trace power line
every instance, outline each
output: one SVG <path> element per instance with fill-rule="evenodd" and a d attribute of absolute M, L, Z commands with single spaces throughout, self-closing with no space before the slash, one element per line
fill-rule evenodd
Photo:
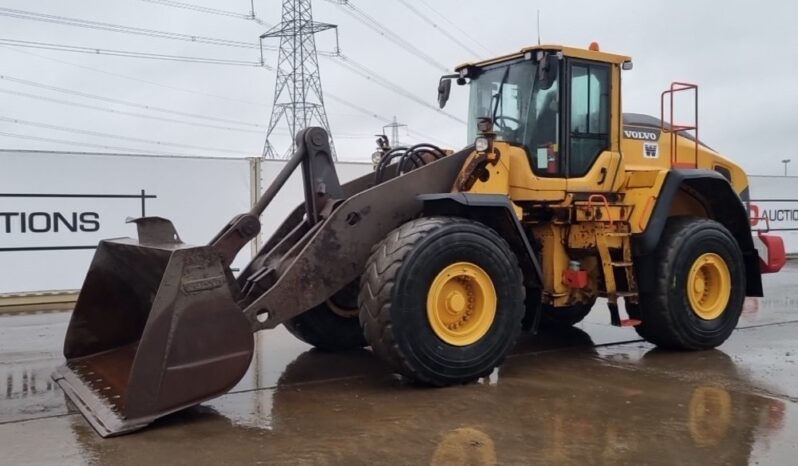
<path fill-rule="evenodd" d="M 232 11 L 205 7 L 193 4 L 169 0 L 141 0 L 150 3 L 159 4 L 171 7 L 184 9 L 204 13 L 237 18 L 241 19 L 250 20 L 262 26 L 270 27 L 271 26 L 256 17 L 253 10 L 248 14 L 244 14 Z"/>
<path fill-rule="evenodd" d="M 444 72 L 448 70 L 447 66 L 439 62 L 432 57 L 413 45 L 401 36 L 385 27 L 375 19 L 357 7 L 349 0 L 326 0 L 329 2 L 342 6 L 345 12 L 360 22 L 376 32 L 385 38 L 393 42 L 413 55 Z"/>
<path fill-rule="evenodd" d="M 252 155 L 252 153 L 219 148 L 204 147 L 178 143 L 152 140 L 121 135 L 61 126 L 0 116 L 0 121 L 21 125 L 67 132 L 78 134 L 122 140 L 141 143 L 163 146 L 183 148 L 203 151 L 228 153 L 240 155 Z"/>
<path fill-rule="evenodd" d="M 325 97 L 326 97 L 370 117 L 388 124 L 393 123 L 392 119 L 374 112 L 363 107 L 357 105 L 353 103 L 348 99 L 343 98 L 329 92 L 330 91 L 325 91 Z M 407 131 L 411 136 L 417 139 L 431 141 L 445 146 L 449 144 L 435 137 L 407 128 Z"/>
<path fill-rule="evenodd" d="M 82 28 L 96 29 L 114 32 L 134 34 L 165 39 L 178 40 L 224 46 L 244 48 L 258 48 L 259 44 L 222 39 L 211 37 L 176 33 L 86 20 L 5 8 L 0 8 L 0 15 L 29 20 L 60 24 Z M 465 124 L 463 120 L 458 118 L 419 98 L 413 93 L 386 79 L 364 66 L 339 53 L 322 53 L 322 55 L 339 60 L 337 63 L 349 71 L 360 75 L 391 91 L 407 98 L 429 109 L 446 116 L 460 123 Z M 97 49 L 79 47 L 80 51 L 72 48 L 58 44 L 45 44 L 49 46 L 57 46 L 57 51 L 77 51 L 97 53 Z M 262 49 L 277 50 L 277 47 L 265 45 Z M 131 52 L 124 52 L 124 56 L 131 56 Z M 136 57 L 142 54 L 135 53 Z M 411 10 L 413 6 L 407 5 Z M 154 58 L 149 56 L 144 58 Z M 203 64 L 206 59 L 202 59 Z"/>
<path fill-rule="evenodd" d="M 41 96 L 32 94 L 4 89 L 0 89 L 0 93 L 17 96 L 64 105 L 106 112 L 119 115 L 130 116 L 149 120 L 173 123 L 196 127 L 222 130 L 226 131 L 239 132 L 262 135 L 263 131 L 252 130 L 221 126 L 194 122 L 169 118 L 158 117 L 134 112 L 127 112 L 110 108 L 84 104 Z M 372 138 L 372 135 L 351 133 L 336 133 L 336 138 L 349 139 L 361 139 Z M 288 132 L 276 130 L 282 134 L 288 134 Z"/>
<path fill-rule="evenodd" d="M 428 1 L 422 0 L 414 0 L 419 2 L 447 23 L 454 29 L 461 33 L 463 37 L 469 38 L 471 42 L 484 50 L 488 55 L 492 54 L 491 50 L 482 43 L 478 41 L 474 38 L 474 32 L 472 31 L 470 32 L 463 29 L 458 25 L 449 19 L 448 16 L 440 12 L 430 5 Z"/>
<path fill-rule="evenodd" d="M 431 110 L 444 115 L 458 123 L 465 124 L 463 120 L 424 101 L 408 90 L 379 76 L 376 72 L 342 54 L 324 54 L 323 56 L 331 59 L 349 71 L 360 75 L 391 91 L 407 98 Z M 38 87 L 83 97 L 96 99 L 151 110 L 209 120 L 245 125 L 255 127 L 264 128 L 264 126 L 246 122 L 208 117 L 204 115 L 193 114 L 125 101 L 98 96 L 76 91 L 44 85 L 30 81 L 0 75 L 0 79 L 5 79 L 12 82 Z M 45 59 L 102 73 L 140 81 L 139 79 L 65 61 L 42 56 L 28 52 L 13 50 L 21 53 L 25 53 Z M 207 94 L 180 88 L 175 89 L 181 91 L 204 95 Z M 148 84 L 169 88 L 174 88 L 149 81 L 142 81 Z M 237 99 L 231 99 L 234 101 L 257 105 L 250 102 Z M 271 66 L 263 64 L 263 67 L 268 70 L 275 70 Z M 224 97 L 210 94 L 213 97 L 231 100 Z"/>
<path fill-rule="evenodd" d="M 17 133 L 12 133 L 0 131 L 0 136 L 19 139 L 36 141 L 83 147 L 88 147 L 106 150 L 110 150 L 141 153 L 140 154 L 155 155 L 166 157 L 197 158 L 201 156 L 190 154 L 155 151 L 110 145 L 95 144 L 64 139 L 25 135 Z M 91 155 L 128 156 L 134 156 L 139 154 L 105 154 L 93 153 Z M 365 139 L 373 136 L 342 136 L 345 138 L 360 138 Z M 234 160 L 240 158 L 234 157 L 226 157 L 224 158 Z"/>
<path fill-rule="evenodd" d="M 120 99 L 106 97 L 74 90 L 53 86 L 32 81 L 13 77 L 5 75 L 0 75 L 1 80 L 62 93 L 121 105 L 153 111 L 182 116 L 206 120 L 239 125 L 257 128 L 264 128 L 263 125 L 237 120 L 214 117 L 200 114 L 179 111 L 166 108 L 143 104 Z"/>
<path fill-rule="evenodd" d="M 149 120 L 166 122 L 180 124 L 189 126 L 214 129 L 255 134 L 262 134 L 263 131 L 208 124 L 170 118 L 156 116 L 133 112 L 128 112 L 107 107 L 102 107 L 47 97 L 39 95 L 4 89 L 0 89 L 0 93 L 17 96 L 64 105 L 81 108 L 106 112 L 119 115 L 130 116 Z"/>
<path fill-rule="evenodd" d="M 104 145 L 88 143 L 62 139 L 26 135 L 15 133 L 4 132 L 0 131 L 0 136 L 21 139 L 53 143 L 76 146 L 96 148 L 107 150 L 115 150 L 131 152 L 137 152 L 145 154 L 170 155 L 181 157 L 197 157 L 196 155 L 180 154 L 166 154 L 159 152 L 142 149 L 136 149 L 132 148 L 108 145 Z"/>
<path fill-rule="evenodd" d="M 425 15 L 419 10 L 413 6 L 406 0 L 397 0 L 408 9 L 443 35 L 475 57 L 481 55 L 463 42 L 454 35 L 450 33 L 445 29 L 439 27 L 437 23 Z"/>
<path fill-rule="evenodd" d="M 257 43 L 230 40 L 198 35 L 193 35 L 169 32 L 87 20 L 6 8 L 0 8 L 0 16 L 64 25 L 88 29 L 100 30 L 173 40 L 177 40 L 221 46 L 256 49 L 259 47 Z"/>
<path fill-rule="evenodd" d="M 111 55 L 138 58 L 144 58 L 168 60 L 187 61 L 201 63 L 244 65 L 262 67 L 268 70 L 274 70 L 271 66 L 259 63 L 220 59 L 210 59 L 195 57 L 188 57 L 108 50 L 80 47 L 67 46 L 37 42 L 17 41 L 5 39 L 0 39 L 0 44 L 14 45 L 64 51 Z M 462 124 L 467 122 L 453 115 L 438 108 L 419 98 L 413 93 L 386 79 L 364 66 L 344 56 L 340 55 L 324 55 L 333 58 L 337 58 L 336 62 L 350 71 L 360 75 L 391 91 L 403 96 L 425 107 Z"/>
<path fill-rule="evenodd" d="M 341 139 L 373 139 L 374 137 L 373 135 L 363 134 L 352 134 L 340 133 L 336 133 L 334 138 Z"/>
<path fill-rule="evenodd" d="M 196 95 L 200 95 L 228 101 L 253 106 L 262 107 L 266 104 L 240 99 L 175 86 L 108 71 L 68 61 L 40 55 L 29 51 L 3 47 L 7 50 L 17 53 L 28 55 L 66 65 L 88 70 L 94 72 L 142 83 L 167 89 L 179 91 Z M 264 126 L 253 123 L 241 122 L 236 121 L 235 123 L 264 128 Z M 357 117 L 362 115 L 354 114 L 346 114 L 334 113 L 338 116 Z M 133 115 L 133 113 L 118 111 L 110 109 L 116 113 L 128 115 Z M 187 114 L 199 118 L 208 119 L 205 115 Z M 243 131 L 261 134 L 263 131 L 240 130 Z M 41 96 L 35 97 L 44 100 L 52 100 Z M 73 105 L 82 106 L 83 104 L 74 103 Z M 7 93 L 12 93 L 12 91 L 1 91 Z M 368 112 L 365 116 L 372 117 Z M 181 115 L 185 112 L 177 112 Z M 229 120 L 220 119 L 224 122 Z M 152 107 L 147 106 L 149 110 Z M 150 117 L 156 119 L 159 117 Z M 175 120 L 176 123 L 181 120 Z M 237 130 L 232 127 L 231 130 Z M 212 127 L 215 125 L 208 125 Z"/>
<path fill-rule="evenodd" d="M 187 57 L 108 50 L 84 47 L 72 47 L 59 44 L 54 44 L 8 40 L 0 39 L 0 45 L 4 42 L 9 45 L 63 51 L 75 51 L 94 54 L 110 54 L 118 53 L 135 58 L 145 58 L 220 64 L 244 64 L 248 66 L 260 66 L 273 71 L 273 67 L 260 63 L 198 57 Z M 240 121 L 209 117 L 202 115 L 194 114 L 93 95 L 4 76 L 0 76 L 0 79 L 5 79 L 10 81 L 88 98 L 96 99 L 129 106 L 190 117 L 262 128 L 264 126 Z M 11 49 L 15 52 L 23 53 L 56 62 L 126 79 L 175 90 L 253 105 L 260 105 L 248 101 L 167 85 L 130 76 L 123 75 L 50 57 L 46 57 L 30 52 Z M 411 99 L 422 105 L 429 107 L 425 102 L 419 99 L 413 94 L 397 85 L 386 80 L 364 66 L 344 56 L 349 70 L 369 79 L 390 90 Z M 97 23 L 108 27 L 115 32 L 128 32 L 121 29 L 149 31 L 159 34 L 161 38 L 176 38 L 177 36 L 202 37 L 211 41 L 215 45 L 237 46 L 233 40 L 229 45 L 226 40 L 202 36 L 192 36 L 162 31 L 149 30 L 105 23 Z M 390 124 L 390 119 L 377 115 L 370 111 L 352 104 L 348 100 L 336 98 L 342 103 L 364 114 Z M 142 0 L 152 3 L 160 3 L 170 6 L 185 5 L 192 6 L 178 2 L 151 0 Z M 407 131 L 430 141 L 436 139 L 411 130 Z M 363 13 L 366 18 L 371 18 L 373 28 L 382 26 L 369 16 Z M 81 21 L 63 17 L 55 17 L 59 19 Z M 410 45 L 411 53 L 417 54 Z M 351 8 L 358 9 L 344 1 Z M 384 32 L 376 31 L 385 37 Z M 196 11 L 202 11 L 207 9 L 201 8 Z M 444 67 L 437 62 L 436 66 Z M 436 112 L 440 110 L 433 107 Z M 385 32 L 392 33 L 386 29 Z M 463 122 L 455 117 L 457 121 Z"/>
<path fill-rule="evenodd" d="M 172 90 L 198 95 L 210 97 L 218 99 L 251 106 L 264 107 L 265 103 L 261 103 L 195 90 L 143 79 L 128 75 L 116 73 L 64 60 L 54 58 L 41 55 L 25 50 L 20 50 L 3 46 L 4 49 L 17 53 L 28 55 L 66 65 L 88 70 L 94 72 L 116 77 L 132 81 Z M 336 116 L 355 117 L 360 117 L 364 115 L 335 113 Z M 261 134 L 261 131 L 253 131 L 247 130 L 245 131 Z M 252 123 L 248 124 L 261 127 L 263 126 Z M 128 113 L 119 111 L 117 113 L 128 114 Z M 11 91 L 3 91 L 8 93 Z M 45 97 L 41 99 L 47 100 Z"/>
<path fill-rule="evenodd" d="M 22 50 L 10 47 L 3 46 L 4 49 L 11 51 L 15 53 L 28 55 L 62 64 L 87 70 L 106 75 L 163 88 L 187 93 L 195 95 L 205 96 L 227 101 L 254 106 L 262 107 L 264 105 L 246 100 L 233 98 L 216 94 L 181 87 L 148 80 L 128 75 L 117 73 L 69 61 L 37 54 L 28 50 Z"/>
<path fill-rule="evenodd" d="M 336 63 L 353 72 L 391 91 L 407 98 L 418 104 L 447 117 L 461 124 L 466 124 L 466 122 L 458 117 L 435 106 L 418 97 L 413 93 L 406 89 L 380 76 L 375 72 L 341 54 L 334 57 Z"/>
<path fill-rule="evenodd" d="M 409 129 L 411 128 L 406 128 L 406 132 L 411 136 L 420 141 L 425 142 L 432 142 L 439 145 L 445 147 L 451 144 L 438 138 L 425 135 L 415 130 Z"/>
<path fill-rule="evenodd" d="M 73 52 L 80 53 L 123 57 L 186 62 L 206 64 L 258 67 L 263 67 L 262 62 L 254 62 L 214 58 L 183 56 L 157 54 L 141 52 L 136 52 L 73 46 L 40 42 L 5 39 L 0 38 L 0 45 L 6 45 L 30 48 Z"/>

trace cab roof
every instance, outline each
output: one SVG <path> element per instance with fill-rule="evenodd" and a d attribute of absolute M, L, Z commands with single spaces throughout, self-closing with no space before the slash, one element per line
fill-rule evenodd
<path fill-rule="evenodd" d="M 621 64 L 628 61 L 631 61 L 631 57 L 617 54 L 609 53 L 587 49 L 557 45 L 551 45 L 546 44 L 522 48 L 519 52 L 512 53 L 480 61 L 463 63 L 455 68 L 455 72 L 464 68 L 473 66 L 477 67 L 481 67 L 521 58 L 528 52 L 547 51 L 562 52 L 564 56 L 616 64 Z"/>

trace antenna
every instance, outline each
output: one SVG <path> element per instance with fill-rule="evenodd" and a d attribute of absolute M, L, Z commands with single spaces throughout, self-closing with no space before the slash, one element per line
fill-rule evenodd
<path fill-rule="evenodd" d="M 540 9 L 537 9 L 537 38 L 538 46 L 542 45 L 541 44 L 540 29 Z"/>

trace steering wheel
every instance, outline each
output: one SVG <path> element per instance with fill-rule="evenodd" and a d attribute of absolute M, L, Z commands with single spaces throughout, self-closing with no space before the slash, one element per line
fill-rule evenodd
<path fill-rule="evenodd" d="M 519 120 L 515 118 L 503 115 L 498 115 L 495 120 L 494 123 L 498 129 L 502 132 L 512 132 L 518 130 L 521 125 Z M 514 127 L 509 126 L 507 123 L 514 123 Z"/>

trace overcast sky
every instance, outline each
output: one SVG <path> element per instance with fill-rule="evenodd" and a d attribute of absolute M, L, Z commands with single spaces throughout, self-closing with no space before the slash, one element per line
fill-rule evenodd
<path fill-rule="evenodd" d="M 450 69 L 463 61 L 514 51 L 536 42 L 536 11 L 540 9 L 542 42 L 581 46 L 597 40 L 603 50 L 632 55 L 635 67 L 623 75 L 623 111 L 659 115 L 659 93 L 674 79 L 700 84 L 700 136 L 707 144 L 737 161 L 754 174 L 781 174 L 781 159 L 794 158 L 793 174 L 798 174 L 798 154 L 795 143 L 798 106 L 798 33 L 795 28 L 798 4 L 784 1 L 565 1 L 497 0 L 492 2 L 465 0 L 407 0 L 437 25 L 460 37 L 464 35 L 451 24 L 472 34 L 462 40 L 477 56 L 444 36 L 397 0 L 353 0 L 353 4 Z M 274 73 L 262 68 L 160 61 L 0 46 L 0 127 L 2 133 L 169 153 L 226 156 L 261 154 L 274 85 Z M 454 120 L 385 89 L 323 57 L 320 62 L 324 91 L 348 100 L 367 114 L 328 97 L 327 110 L 340 160 L 367 160 L 374 147 L 372 135 L 381 131 L 384 123 L 369 113 L 388 118 L 395 116 L 410 129 L 399 134 L 408 143 L 430 136 L 454 146 L 465 145 L 466 127 Z M 208 36 L 255 43 L 265 27 L 255 22 L 137 0 L 1 0 L 0 7 L 185 34 Z M 339 25 L 342 53 L 434 105 L 437 81 L 442 71 L 389 41 L 347 14 L 344 8 L 324 0 L 313 1 L 315 20 Z M 0 38 L 161 54 L 258 61 L 258 51 L 77 28 L 0 16 Z M 203 120 L 69 95 L 20 83 L 20 80 L 247 124 Z M 2 91 L 21 93 L 121 111 L 252 131 L 244 132 L 152 120 L 45 101 Z M 0 136 L 1 148 L 98 151 L 102 149 Z M 194 5 L 249 13 L 250 0 L 180 0 Z M 270 25 L 280 21 L 280 0 L 255 0 L 256 15 Z M 464 118 L 466 93 L 456 88 L 447 111 Z M 63 131 L 54 126 L 132 137 L 131 141 Z M 316 37 L 319 50 L 333 50 L 335 33 L 325 32 Z M 265 63 L 275 65 L 277 52 L 266 51 Z M 160 146 L 133 139 L 180 144 Z M 435 14 L 427 5 L 446 15 L 450 23 Z M 8 119 L 28 122 L 24 126 Z"/>

